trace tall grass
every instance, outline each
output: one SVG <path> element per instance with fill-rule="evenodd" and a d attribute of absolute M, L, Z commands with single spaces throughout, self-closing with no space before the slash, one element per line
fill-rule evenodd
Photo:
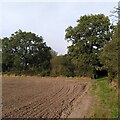
<path fill-rule="evenodd" d="M 92 109 L 92 116 L 90 117 L 99 118 L 117 118 L 118 116 L 118 90 L 116 85 L 117 85 L 115 82 L 113 87 L 113 83 L 110 83 L 109 85 L 107 78 L 108 80 L 107 76 L 106 78 L 97 79 L 93 85 L 92 86 L 92 90 L 91 88 L 93 95 L 94 93 L 95 98 L 94 101 L 94 105 Z"/>

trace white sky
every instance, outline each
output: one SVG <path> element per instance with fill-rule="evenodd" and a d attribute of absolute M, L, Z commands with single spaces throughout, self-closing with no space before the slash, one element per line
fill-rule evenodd
<path fill-rule="evenodd" d="M 65 33 L 65 29 L 69 26 L 73 26 L 76 24 L 76 20 L 82 15 L 89 14 L 95 14 L 102 13 L 109 16 L 111 14 L 110 11 L 112 11 L 115 6 L 117 6 L 117 1 L 115 2 L 67 2 L 4 2 L 0 4 L 0 14 L 2 19 L 0 19 L 1 32 L 0 36 L 3 37 L 7 36 L 8 37 L 13 33 L 18 30 L 20 29 L 24 31 L 30 31 L 37 34 L 38 35 L 43 37 L 48 46 L 49 46 L 53 49 L 60 54 L 64 54 L 67 53 L 67 46 L 69 45 L 66 40 L 64 40 Z"/>

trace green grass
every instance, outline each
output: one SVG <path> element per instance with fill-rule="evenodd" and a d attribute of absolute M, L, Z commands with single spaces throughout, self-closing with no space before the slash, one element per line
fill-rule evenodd
<path fill-rule="evenodd" d="M 118 116 L 118 93 L 117 89 L 111 86 L 111 84 L 109 84 L 107 80 L 108 79 L 107 77 L 105 78 L 97 79 L 93 85 L 92 84 L 92 89 L 91 89 L 93 94 L 95 95 L 94 106 L 92 109 L 92 117 L 97 118 L 117 118 Z"/>

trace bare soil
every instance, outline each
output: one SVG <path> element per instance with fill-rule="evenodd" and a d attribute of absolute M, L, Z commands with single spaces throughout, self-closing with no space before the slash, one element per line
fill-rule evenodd
<path fill-rule="evenodd" d="M 71 78 L 69 80 L 65 78 L 51 78 L 31 77 L 3 77 L 2 80 L 2 101 L 3 105 L 2 112 L 2 117 L 5 118 L 81 118 L 85 117 L 87 113 L 89 110 L 92 100 L 92 98 L 88 93 L 91 82 L 91 80 L 80 80 L 80 78 L 75 80 Z"/>

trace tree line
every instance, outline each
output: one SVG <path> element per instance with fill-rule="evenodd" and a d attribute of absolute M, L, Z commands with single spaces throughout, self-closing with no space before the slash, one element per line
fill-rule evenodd
<path fill-rule="evenodd" d="M 93 14 L 89 15 L 85 15 L 80 17 L 77 21 L 77 22 L 76 26 L 69 26 L 65 31 L 65 39 L 69 42 L 71 42 L 71 44 L 68 48 L 68 50 L 67 54 L 58 56 L 56 52 L 50 47 L 46 45 L 42 36 L 39 36 L 34 33 L 29 32 L 25 32 L 21 30 L 16 31 L 16 32 L 9 37 L 10 38 L 6 37 L 1 39 L 2 43 L 2 71 L 6 73 L 27 74 L 31 75 L 50 76 L 66 76 L 68 77 L 73 76 L 71 77 L 78 76 L 85 76 L 93 78 L 96 78 L 104 76 L 109 76 L 110 80 L 111 80 L 118 76 L 118 47 L 120 41 L 118 39 L 118 29 L 120 26 L 119 24 L 115 25 L 111 24 L 110 21 L 109 17 L 104 15 L 105 14 L 98 14 L 94 15 Z"/>

